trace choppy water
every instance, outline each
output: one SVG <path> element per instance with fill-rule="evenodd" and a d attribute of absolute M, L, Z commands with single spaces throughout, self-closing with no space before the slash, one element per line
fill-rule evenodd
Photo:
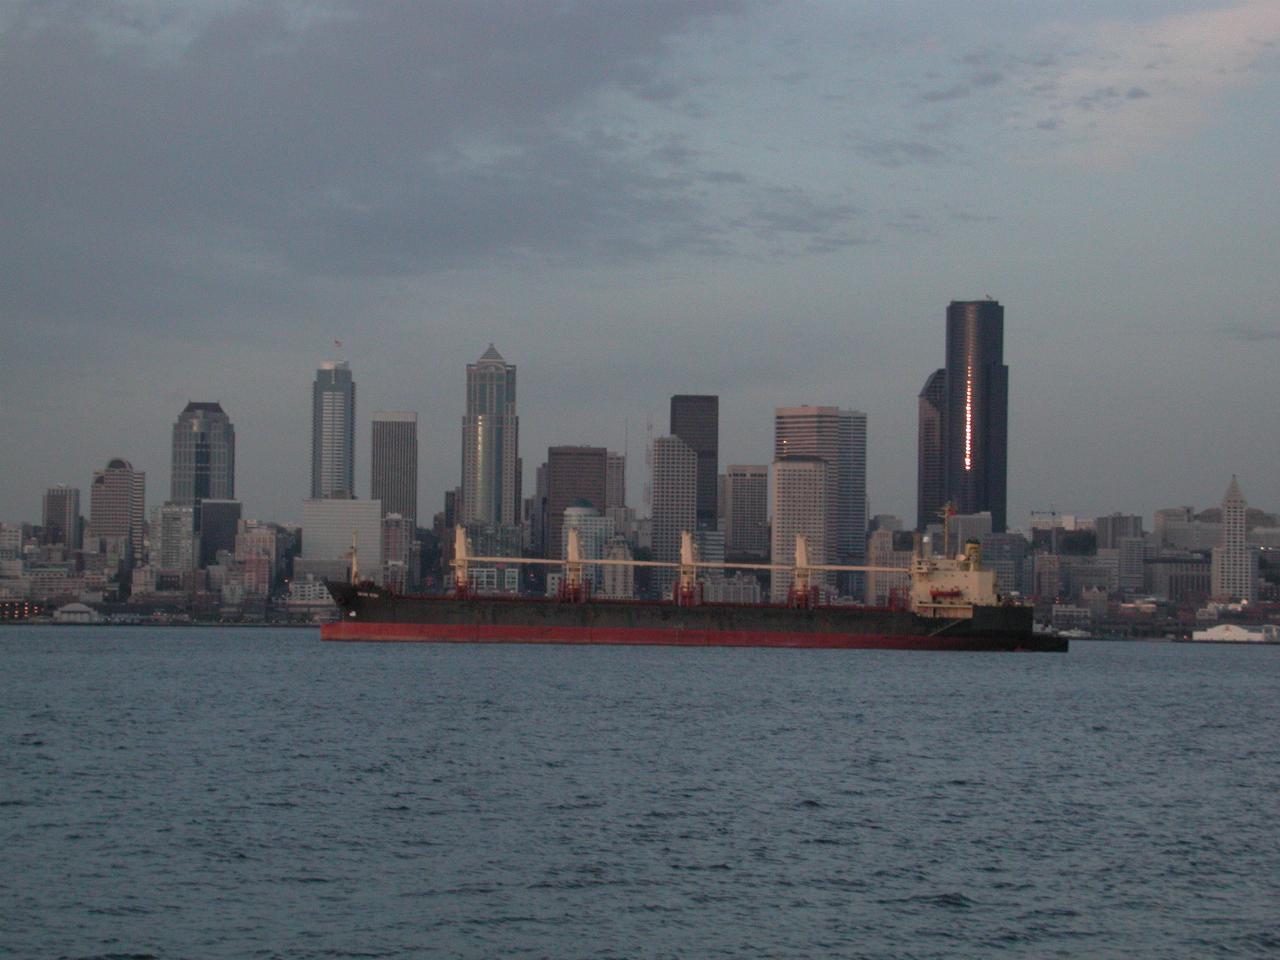
<path fill-rule="evenodd" d="M 1066 656 L 699 649 L 323 645 L 312 631 L 7 628 L 0 630 L 0 951 L 9 956 L 370 957 L 1182 957 L 1276 955 L 1280 946 L 1280 649 L 1080 643 Z"/>

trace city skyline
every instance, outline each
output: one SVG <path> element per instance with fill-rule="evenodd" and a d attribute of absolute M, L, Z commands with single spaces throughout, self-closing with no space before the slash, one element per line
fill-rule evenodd
<path fill-rule="evenodd" d="M 43 490 L 59 481 L 85 489 L 92 470 L 120 456 L 150 473 L 152 504 L 170 485 L 166 429 L 191 396 L 223 400 L 237 422 L 237 491 L 249 514 L 297 521 L 308 451 L 293 395 L 336 337 L 360 380 L 356 491 L 368 480 L 368 414 L 374 408 L 420 411 L 423 514 L 457 483 L 457 367 L 492 339 L 520 365 L 523 448 L 585 443 L 631 454 L 630 488 L 639 490 L 646 424 L 662 427 L 670 395 L 701 392 L 721 397 L 720 463 L 765 461 L 769 412 L 779 404 L 833 404 L 867 411 L 871 511 L 911 517 L 919 379 L 939 364 L 935 318 L 948 300 L 997 296 L 1009 309 L 1005 362 L 1011 369 L 1009 512 L 1013 525 L 1037 508 L 1092 514 L 1218 502 L 1224 472 L 1237 472 L 1254 503 L 1280 502 L 1270 384 L 1277 359 L 1274 168 L 1280 9 L 1258 0 L 1111 0 L 1089 7 L 1037 1 L 991 8 L 915 1 L 883 9 L 720 2 L 666 6 L 527 5 L 496 19 L 479 4 L 440 18 L 428 8 L 345 7 L 341 17 L 188 5 L 162 18 L 145 4 L 51 6 L 0 15 L 7 111 L 0 122 L 13 194 L 0 237 L 12 281 L 0 294 L 0 324 L 8 335 L 0 391 L 15 451 L 0 474 L 0 517 L 37 517 Z M 336 62 L 347 82 L 326 82 Z"/>

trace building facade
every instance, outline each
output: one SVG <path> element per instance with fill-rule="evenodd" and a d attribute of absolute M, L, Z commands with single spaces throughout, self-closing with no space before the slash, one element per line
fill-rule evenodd
<path fill-rule="evenodd" d="M 769 505 L 768 465 L 729 465 L 724 476 L 724 499 L 723 510 L 725 531 L 725 551 L 728 556 L 762 559 L 768 555 L 769 547 L 768 509 Z"/>
<path fill-rule="evenodd" d="M 1212 553 L 1212 594 L 1215 598 L 1230 599 L 1252 603 L 1256 601 L 1258 593 L 1257 574 L 1258 568 L 1257 551 L 1248 544 L 1246 532 L 1247 505 L 1236 479 L 1233 475 L 1222 502 L 1222 540 Z"/>
<path fill-rule="evenodd" d="M 516 408 L 516 366 L 506 362 L 491 343 L 478 361 L 466 367 L 466 411 L 462 421 L 462 489 L 461 522 L 465 525 L 480 523 L 514 527 L 519 524 L 521 513 L 521 493 L 518 436 L 519 423 Z"/>
<path fill-rule="evenodd" d="M 397 514 L 412 526 L 417 524 L 418 475 L 417 413 L 404 411 L 376 411 L 372 419 L 371 442 L 371 498 L 381 501 L 385 514 Z"/>
<path fill-rule="evenodd" d="M 218 402 L 188 402 L 173 426 L 172 441 L 170 502 L 177 504 L 194 504 L 205 499 L 235 499 L 235 430 L 229 418 Z"/>
<path fill-rule="evenodd" d="M 811 563 L 831 563 L 828 536 L 832 528 L 830 521 L 830 500 L 835 488 L 829 477 L 840 469 L 825 458 L 813 456 L 787 456 L 774 459 L 771 473 L 770 496 L 773 518 L 771 553 L 772 562 L 783 567 L 772 571 L 771 584 L 771 598 L 773 602 L 783 602 L 787 600 L 793 581 L 792 571 L 785 568 L 795 564 L 796 535 L 803 535 L 807 542 L 808 558 Z M 827 577 L 815 577 L 812 585 L 826 587 Z"/>
<path fill-rule="evenodd" d="M 680 560 L 681 537 L 682 531 L 695 532 L 697 520 L 697 454 L 678 436 L 655 437 L 653 445 L 651 489 L 652 493 L 652 522 L 651 527 L 652 555 L 654 560 L 671 563 Z M 660 597 L 669 596 L 675 579 L 674 570 L 655 568 L 652 581 Z"/>
<path fill-rule="evenodd" d="M 295 561 L 295 579 L 310 574 L 320 578 L 344 579 L 349 576 L 353 546 L 361 578 L 382 583 L 382 525 L 383 513 L 380 501 L 374 500 L 316 498 L 303 501 L 302 551 Z"/>
<path fill-rule="evenodd" d="M 325 361 L 318 370 L 313 385 L 311 499 L 354 499 L 355 429 L 355 386 L 349 365 L 346 361 Z"/>
<path fill-rule="evenodd" d="M 607 455 L 605 504 L 604 511 L 626 507 L 626 458 L 624 454 L 609 451 Z"/>
<path fill-rule="evenodd" d="M 141 564 L 143 557 L 145 522 L 145 472 L 135 470 L 128 461 L 118 458 L 111 460 L 103 470 L 95 471 L 90 488 L 89 539 L 96 542 L 91 544 L 91 552 L 113 552 L 113 545 L 103 542 L 110 540 L 127 547 L 131 565 Z"/>
<path fill-rule="evenodd" d="M 918 397 L 918 460 L 916 529 L 922 532 L 938 521 L 946 501 L 946 452 L 945 447 L 946 369 L 939 369 L 930 375 Z"/>
<path fill-rule="evenodd" d="M 562 532 L 566 509 L 575 506 L 586 506 L 604 515 L 607 500 L 608 454 L 606 448 L 583 446 L 559 446 L 549 448 L 547 461 L 546 556 L 552 559 L 563 558 L 563 543 Z"/>
<path fill-rule="evenodd" d="M 832 467 L 825 473 L 831 488 L 827 495 L 828 527 L 824 540 L 830 563 L 859 565 L 865 562 L 867 511 L 866 465 L 867 421 L 865 413 L 824 406 L 777 408 L 775 412 L 775 461 L 798 456 L 821 458 Z M 862 595 L 862 578 L 860 574 L 842 574 L 837 580 L 839 590 L 846 595 Z"/>
<path fill-rule="evenodd" d="M 718 436 L 718 395 L 673 395 L 670 402 L 670 435 L 678 437 L 697 455 L 697 528 L 705 530 L 714 530 L 717 522 Z"/>
<path fill-rule="evenodd" d="M 82 533 L 80 519 L 80 489 L 65 485 L 57 485 L 47 489 L 42 499 L 42 543 L 49 545 L 60 545 L 72 549 L 80 549 L 82 545 Z"/>
<path fill-rule="evenodd" d="M 1007 464 L 1008 370 L 1003 361 L 1003 306 L 994 300 L 952 302 L 947 309 L 946 344 L 945 482 L 947 499 L 955 501 L 957 512 L 969 514 L 988 511 L 992 514 L 994 533 L 1007 530 Z"/>

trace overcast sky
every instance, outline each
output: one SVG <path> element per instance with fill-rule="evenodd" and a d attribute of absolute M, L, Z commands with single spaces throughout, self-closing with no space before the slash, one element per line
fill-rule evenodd
<path fill-rule="evenodd" d="M 1092 514 L 1217 503 L 1234 472 L 1252 506 L 1280 509 L 1280 0 L 898 0 L 895 4 L 662 0 L 658 2 L 161 3 L 67 1 L 0 4 L 0 408 L 3 412 L 0 520 L 39 519 L 42 489 L 59 481 L 86 489 L 93 470 L 120 455 L 146 471 L 149 505 L 168 497 L 170 427 L 187 400 L 220 400 L 237 427 L 237 490 L 251 517 L 296 520 L 309 485 L 310 381 L 339 338 L 358 384 L 357 492 L 368 495 L 369 417 L 378 408 L 420 413 L 420 514 L 429 519 L 458 480 L 465 369 L 492 342 L 517 367 L 526 492 L 549 444 L 630 445 L 630 500 L 640 506 L 646 422 L 663 434 L 672 392 L 721 395 L 721 465 L 770 459 L 773 407 L 811 402 L 867 411 L 871 510 L 915 517 L 916 393 L 942 359 L 946 302 L 990 295 L 1005 304 L 1010 386 L 1009 522 L 1020 526 L 1032 508 Z"/>

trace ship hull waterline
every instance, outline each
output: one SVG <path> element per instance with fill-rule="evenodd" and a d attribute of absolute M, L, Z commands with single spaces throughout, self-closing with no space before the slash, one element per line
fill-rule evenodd
<path fill-rule="evenodd" d="M 605 645 L 962 651 L 1011 651 L 1066 652 L 1068 643 L 1063 638 L 1032 633 L 1029 608 L 1005 607 L 978 608 L 971 619 L 942 620 L 917 616 L 906 611 L 839 608 L 797 610 L 775 605 L 705 605 L 685 607 L 659 603 L 594 601 L 577 604 L 534 599 L 466 599 L 405 597 L 330 585 L 341 614 L 339 620 L 321 626 L 321 638 L 327 641 L 380 642 Z"/>

